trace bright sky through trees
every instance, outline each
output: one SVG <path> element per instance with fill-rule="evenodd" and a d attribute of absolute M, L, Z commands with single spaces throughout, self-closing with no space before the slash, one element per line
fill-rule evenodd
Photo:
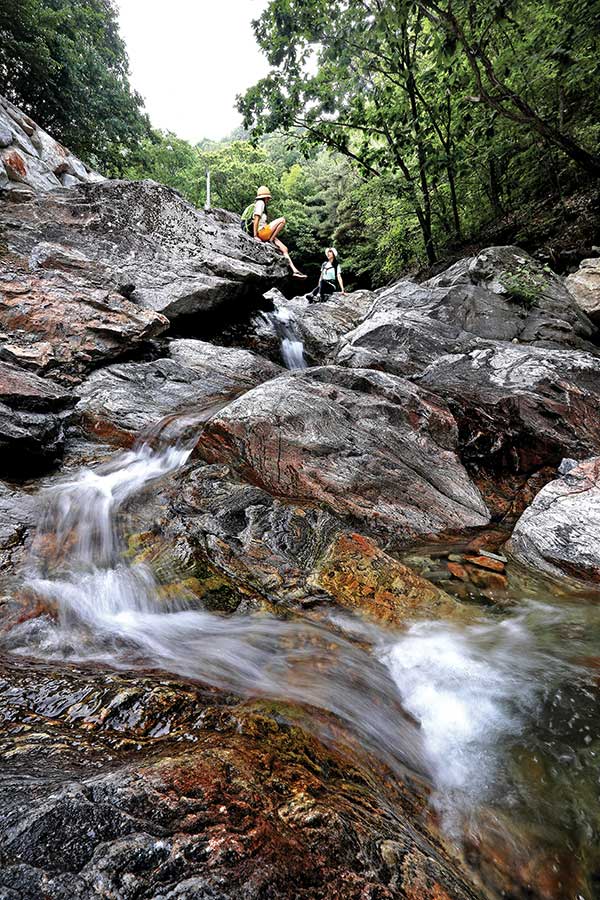
<path fill-rule="evenodd" d="M 132 86 L 142 94 L 152 123 L 155 127 L 175 132 L 178 136 L 194 142 L 204 137 L 218 139 L 226 136 L 242 121 L 234 107 L 236 96 L 258 80 L 267 70 L 267 66 L 256 45 L 250 22 L 259 16 L 267 0 L 133 0 L 117 0 L 121 34 L 126 43 L 130 62 Z"/>

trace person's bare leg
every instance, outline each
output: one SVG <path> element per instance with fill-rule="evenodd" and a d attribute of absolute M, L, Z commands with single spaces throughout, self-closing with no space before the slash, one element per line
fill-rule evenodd
<path fill-rule="evenodd" d="M 282 217 L 274 220 L 270 224 L 271 230 L 272 228 L 271 235 L 269 241 L 273 243 L 278 246 L 276 239 L 281 232 L 285 226 L 286 222 L 285 218 Z M 286 250 L 287 253 L 287 247 Z"/>
<path fill-rule="evenodd" d="M 285 227 L 286 221 L 284 218 L 274 220 L 271 224 L 273 230 L 269 240 L 277 247 L 288 262 L 294 276 L 302 278 L 306 277 L 297 268 L 291 259 L 287 246 L 277 237 Z"/>

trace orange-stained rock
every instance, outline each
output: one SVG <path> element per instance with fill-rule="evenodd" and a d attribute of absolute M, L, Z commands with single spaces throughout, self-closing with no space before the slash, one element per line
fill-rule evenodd
<path fill-rule="evenodd" d="M 338 536 L 310 581 L 318 588 L 327 592 L 343 607 L 361 612 L 373 619 L 392 625 L 399 625 L 407 621 L 423 618 L 470 618 L 469 610 L 433 584 L 383 551 L 374 541 L 360 534 L 345 532 Z"/>
<path fill-rule="evenodd" d="M 0 893 L 12 897 L 41 897 L 34 887 L 43 879 L 44 897 L 87 900 L 101 883 L 105 897 L 149 897 L 231 900 L 483 900 L 420 817 L 425 799 L 418 789 L 384 777 L 373 763 L 350 762 L 289 720 L 287 706 L 268 702 L 239 703 L 234 697 L 165 676 L 109 672 L 77 666 L 66 670 L 39 664 L 32 679 L 29 661 L 17 659 L 9 665 L 0 664 L 0 707 L 4 725 L 0 737 L 5 782 L 0 810 Z M 17 777 L 24 764 L 41 773 L 35 780 Z"/>
<path fill-rule="evenodd" d="M 41 374 L 52 373 L 53 377 L 71 376 L 70 380 L 102 362 L 109 361 L 130 352 L 168 327 L 168 320 L 157 312 L 140 308 L 106 284 L 102 285 L 101 275 L 90 261 L 55 245 L 45 244 L 43 251 L 49 270 L 39 264 L 36 271 L 28 272 L 23 259 L 9 258 L 2 284 L 3 301 L 0 310 L 0 345 L 3 358 Z"/>
<path fill-rule="evenodd" d="M 19 180 L 25 178 L 27 171 L 23 158 L 16 150 L 12 150 L 3 156 L 4 165 L 11 175 Z"/>
<path fill-rule="evenodd" d="M 463 581 L 468 581 L 469 577 L 468 573 L 464 566 L 459 563 L 450 561 L 452 562 L 448 562 L 448 569 L 451 574 L 455 577 Z"/>
<path fill-rule="evenodd" d="M 482 569 L 469 565 L 467 567 L 468 577 L 471 582 L 478 587 L 484 589 L 501 590 L 505 590 L 508 584 L 508 580 L 506 576 L 498 572 Z"/>
<path fill-rule="evenodd" d="M 464 561 L 479 567 L 502 573 L 505 571 L 505 563 L 501 560 L 483 555 L 478 555 L 464 554 Z"/>

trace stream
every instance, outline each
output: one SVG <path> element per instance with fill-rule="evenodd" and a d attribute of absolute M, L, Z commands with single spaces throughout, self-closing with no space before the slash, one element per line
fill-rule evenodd
<path fill-rule="evenodd" d="M 3 651 L 60 665 L 85 662 L 127 671 L 158 669 L 246 697 L 265 697 L 315 709 L 315 715 L 302 720 L 321 739 L 350 753 L 357 745 L 386 765 L 400 780 L 412 771 L 432 785 L 430 802 L 447 838 L 477 868 L 479 848 L 486 841 L 509 866 L 543 866 L 554 874 L 545 893 L 504 894 L 571 900 L 592 900 L 598 893 L 600 806 L 598 802 L 598 722 L 600 605 L 567 590 L 554 591 L 542 582 L 511 576 L 519 601 L 503 609 L 479 609 L 471 623 L 418 622 L 397 633 L 332 610 L 320 622 L 300 612 L 290 621 L 267 615 L 219 615 L 206 611 L 184 596 L 164 598 L 149 565 L 128 560 L 117 514 L 129 501 L 187 465 L 204 415 L 193 413 L 176 417 L 134 447 L 103 464 L 54 481 L 40 496 L 40 516 L 22 587 L 56 612 L 18 623 L 0 639 Z M 290 318 L 278 315 L 286 360 L 293 368 L 306 364 Z M 331 714 L 343 730 L 329 728 L 320 712 Z"/>

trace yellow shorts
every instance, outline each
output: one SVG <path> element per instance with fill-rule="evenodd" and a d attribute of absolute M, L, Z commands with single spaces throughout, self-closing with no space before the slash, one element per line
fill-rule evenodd
<path fill-rule="evenodd" d="M 271 226 L 267 224 L 260 229 L 257 234 L 260 240 L 264 242 L 268 242 L 272 236 L 273 230 Z"/>

